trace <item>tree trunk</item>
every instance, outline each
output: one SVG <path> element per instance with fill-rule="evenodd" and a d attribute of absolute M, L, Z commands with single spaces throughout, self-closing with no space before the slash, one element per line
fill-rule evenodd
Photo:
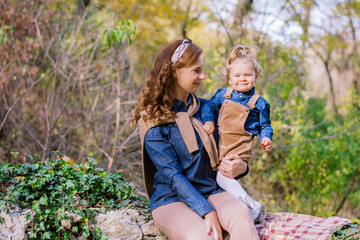
<path fill-rule="evenodd" d="M 329 67 L 329 55 L 326 61 L 324 61 L 324 63 L 328 77 L 329 83 L 329 89 L 330 87 L 329 95 L 331 106 L 332 109 L 336 115 L 337 116 L 338 116 L 338 112 L 335 99 L 335 94 L 333 85 L 333 81 Z"/>
<path fill-rule="evenodd" d="M 244 21 L 244 17 L 250 12 L 253 1 L 254 0 L 238 0 L 238 3 L 236 7 L 235 18 L 235 19 L 234 23 L 236 24 L 235 28 L 239 29 L 239 37 L 241 40 L 241 38 L 245 33 L 243 26 Z"/>

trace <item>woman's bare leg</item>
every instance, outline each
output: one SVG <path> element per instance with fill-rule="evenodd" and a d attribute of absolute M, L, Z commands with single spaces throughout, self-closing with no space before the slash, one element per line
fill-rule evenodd
<path fill-rule="evenodd" d="M 221 225 L 230 235 L 230 240 L 259 240 L 259 236 L 256 229 L 252 216 L 248 207 L 239 199 L 238 199 L 229 193 L 225 191 L 224 192 L 212 195 L 208 199 L 208 201 L 215 209 Z"/>
<path fill-rule="evenodd" d="M 204 220 L 197 214 L 193 211 L 188 208 L 185 203 L 181 202 L 177 202 L 168 204 L 155 209 L 151 212 L 154 220 L 157 225 L 166 236 L 171 240 L 209 240 L 210 238 L 206 232 L 206 228 Z"/>

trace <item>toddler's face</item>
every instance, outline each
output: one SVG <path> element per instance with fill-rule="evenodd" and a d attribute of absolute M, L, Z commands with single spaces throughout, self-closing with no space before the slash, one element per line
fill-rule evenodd
<path fill-rule="evenodd" d="M 253 63 L 251 61 L 244 59 L 237 59 L 231 64 L 229 78 L 229 82 L 232 86 L 233 88 L 239 92 L 246 92 L 252 89 L 256 81 L 256 75 L 254 69 Z"/>

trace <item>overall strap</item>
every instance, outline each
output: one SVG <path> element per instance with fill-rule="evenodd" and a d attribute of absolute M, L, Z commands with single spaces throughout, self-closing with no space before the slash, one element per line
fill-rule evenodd
<path fill-rule="evenodd" d="M 250 109 L 254 109 L 255 108 L 255 104 L 260 96 L 261 95 L 259 95 L 255 93 L 250 99 L 248 103 L 246 104 L 248 105 Z"/>
<path fill-rule="evenodd" d="M 224 95 L 224 98 L 229 99 L 231 98 L 233 90 L 233 87 L 229 87 Z"/>

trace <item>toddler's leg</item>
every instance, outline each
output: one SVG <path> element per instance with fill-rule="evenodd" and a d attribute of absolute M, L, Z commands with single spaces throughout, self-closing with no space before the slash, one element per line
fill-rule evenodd
<path fill-rule="evenodd" d="M 250 210 L 255 222 L 259 220 L 264 208 L 264 205 L 255 200 L 250 197 L 238 181 L 234 179 L 225 177 L 218 171 L 216 180 L 219 185 L 225 190 L 236 197 L 237 198 L 241 199 L 250 209 Z"/>
<path fill-rule="evenodd" d="M 219 185 L 225 190 L 238 198 L 243 198 L 248 195 L 241 185 L 237 180 L 223 176 L 220 171 L 218 171 L 216 180 Z"/>

